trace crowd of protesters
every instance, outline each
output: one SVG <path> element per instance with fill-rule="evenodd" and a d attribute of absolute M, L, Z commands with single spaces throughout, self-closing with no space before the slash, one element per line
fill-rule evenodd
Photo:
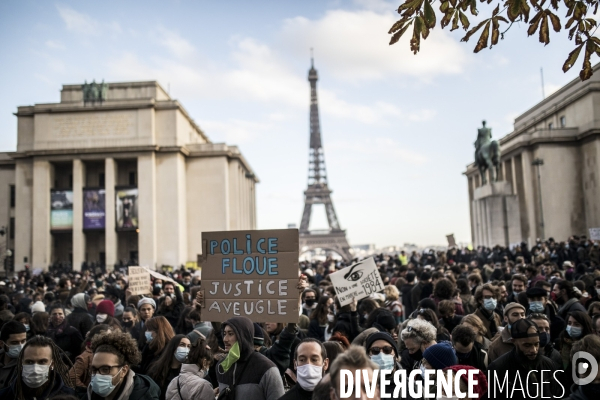
<path fill-rule="evenodd" d="M 509 249 L 503 247 L 416 252 L 374 256 L 386 288 L 366 298 L 341 306 L 329 275 L 349 264 L 333 260 L 300 263 L 298 290 L 300 314 L 296 323 L 254 322 L 244 317 L 234 317 L 223 323 L 204 321 L 200 305 L 203 301 L 200 276 L 184 269 L 167 272 L 168 279 L 152 278 L 151 295 L 131 295 L 125 267 L 108 273 L 96 267 L 80 273 L 64 266 L 36 274 L 26 270 L 0 282 L 0 399 L 208 400 L 255 400 L 340 399 L 340 370 L 379 370 L 412 372 L 476 370 L 474 399 L 501 398 L 565 398 L 580 400 L 600 398 L 600 373 L 587 385 L 578 385 L 576 377 L 583 372 L 573 362 L 573 354 L 585 351 L 600 361 L 600 250 L 597 242 L 574 236 L 566 242 L 538 241 L 531 249 L 524 243 Z M 505 375 L 509 386 L 514 386 L 519 376 L 529 376 L 526 390 L 496 395 L 488 393 L 488 372 Z M 394 380 L 368 397 L 363 386 L 362 399 L 392 396 L 395 386 Z M 542 370 L 561 371 L 555 380 L 543 379 Z M 464 374 L 452 397 L 469 384 Z"/>

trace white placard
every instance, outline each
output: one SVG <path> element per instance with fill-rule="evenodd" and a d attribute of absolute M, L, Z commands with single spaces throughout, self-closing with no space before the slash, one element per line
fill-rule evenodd
<path fill-rule="evenodd" d="M 590 228 L 589 231 L 590 240 L 600 240 L 600 228 Z"/>
<path fill-rule="evenodd" d="M 353 299 L 359 300 L 367 297 L 373 293 L 383 291 L 384 285 L 373 258 L 369 258 L 329 275 L 336 292 L 339 301 L 342 306 L 352 303 Z"/>

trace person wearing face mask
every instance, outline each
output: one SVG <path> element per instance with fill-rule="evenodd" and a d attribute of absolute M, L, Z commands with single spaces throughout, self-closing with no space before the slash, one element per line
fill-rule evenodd
<path fill-rule="evenodd" d="M 122 327 L 120 323 L 114 316 L 115 311 L 113 302 L 109 300 L 102 300 L 98 305 L 96 309 L 95 325 L 104 324 L 108 325 L 114 330 L 122 330 Z"/>
<path fill-rule="evenodd" d="M 478 288 L 475 294 L 475 301 L 479 306 L 474 314 L 481 319 L 486 329 L 486 337 L 491 340 L 492 340 L 498 331 L 498 327 L 500 326 L 501 322 L 500 316 L 495 311 L 497 304 L 497 300 L 499 296 L 499 291 L 497 287 L 488 283 Z"/>
<path fill-rule="evenodd" d="M 206 378 L 210 367 L 212 363 L 212 353 L 210 348 L 204 335 L 198 334 L 192 341 L 185 358 L 182 359 L 181 371 L 179 376 L 173 378 L 169 384 L 166 390 L 165 398 L 172 400 L 186 400 L 190 399 L 197 400 L 214 400 L 215 396 L 212 385 Z M 179 349 L 180 359 L 184 352 Z"/>
<path fill-rule="evenodd" d="M 551 324 L 548 318 L 545 314 L 537 313 L 533 313 L 535 314 L 530 314 L 527 318 L 535 323 L 538 327 L 540 334 L 540 352 L 544 355 L 552 360 L 555 364 L 557 369 L 563 369 L 562 360 L 560 352 L 554 348 L 554 344 L 552 340 L 550 335 L 551 329 Z"/>
<path fill-rule="evenodd" d="M 46 336 L 53 340 L 59 348 L 64 351 L 72 362 L 80 354 L 83 338 L 77 329 L 69 325 L 67 319 L 65 318 L 64 307 L 59 303 L 55 303 L 50 309 L 50 321 L 46 332 Z"/>
<path fill-rule="evenodd" d="M 406 370 L 409 375 L 411 371 L 419 368 L 419 364 L 423 356 L 423 352 L 429 347 L 436 344 L 436 335 L 437 335 L 435 327 L 427 321 L 418 319 L 409 320 L 406 328 L 401 333 L 400 338 L 406 347 L 401 353 L 401 367 Z"/>
<path fill-rule="evenodd" d="M 517 399 L 529 399 L 528 393 L 538 393 L 537 398 L 562 398 L 563 390 L 559 382 L 562 382 L 562 373 L 557 371 L 553 361 L 543 355 L 539 352 L 540 340 L 539 329 L 535 323 L 527 319 L 521 319 L 512 324 L 511 331 L 514 347 L 510 352 L 503 355 L 490 364 L 488 368 L 488 379 L 493 383 L 495 378 L 507 383 L 500 386 L 492 386 L 489 394 L 490 398 Z M 516 386 L 524 389 L 522 390 L 511 391 Z M 546 371 L 555 371 L 557 374 L 550 373 Z M 542 371 L 546 372 L 542 378 Z"/>
<path fill-rule="evenodd" d="M 27 340 L 27 333 L 24 325 L 16 321 L 8 321 L 2 328 L 0 332 L 0 346 L 3 348 L 0 351 L 0 388 L 3 388 L 9 385 L 13 378 L 16 370 L 18 357 Z"/>
<path fill-rule="evenodd" d="M 580 385 L 574 384 L 566 389 L 571 394 L 564 400 L 594 400 L 600 398 L 600 369 L 599 369 L 593 381 L 585 385 Z M 600 358 L 600 337 L 593 335 L 589 335 L 574 344 L 570 354 L 572 359 L 577 352 L 588 352 L 594 359 L 599 360 Z M 582 378 L 585 376 L 579 376 Z"/>
<path fill-rule="evenodd" d="M 302 313 L 310 318 L 312 312 L 317 306 L 318 297 L 317 291 L 311 288 L 306 288 L 302 294 Z"/>
<path fill-rule="evenodd" d="M 92 341 L 92 350 L 94 354 L 91 366 L 91 381 L 87 389 L 88 400 L 104 399 L 133 400 L 159 400 L 160 390 L 157 384 L 147 376 L 135 373 L 131 367 L 140 363 L 141 356 L 134 339 L 128 334 L 121 332 L 113 332 L 96 336 Z"/>
<path fill-rule="evenodd" d="M 312 338 L 307 338 L 302 340 L 296 348 L 294 356 L 294 367 L 296 372 L 297 382 L 289 391 L 280 398 L 280 400 L 308 400 L 312 399 L 314 389 L 327 372 L 329 365 L 329 361 L 325 347 L 319 340 Z"/>
<path fill-rule="evenodd" d="M 93 357 L 93 353 L 91 349 L 91 343 L 94 337 L 105 332 L 110 332 L 110 326 L 102 324 L 93 327 L 87 334 L 84 342 L 85 348 L 83 352 L 77 357 L 73 365 L 69 371 L 69 376 L 76 387 L 81 387 L 85 388 L 89 385 L 91 378 L 90 371 L 90 367 Z"/>
<path fill-rule="evenodd" d="M 541 313 L 546 315 L 551 323 L 551 332 L 550 330 L 551 341 L 555 341 L 563 330 L 565 329 L 566 324 L 564 320 L 556 314 L 556 310 L 553 304 L 549 300 L 546 290 L 540 287 L 535 287 L 527 290 L 526 292 L 529 303 L 529 308 L 527 311 L 527 315 L 535 313 Z"/>
<path fill-rule="evenodd" d="M 68 373 L 68 368 L 62 360 L 62 352 L 51 339 L 43 336 L 36 336 L 24 344 L 14 378 L 10 385 L 0 390 L 0 398 L 14 400 L 47 399 L 61 395 L 75 395 Z"/>
<path fill-rule="evenodd" d="M 71 305 L 74 307 L 72 312 L 66 317 L 69 325 L 77 329 L 83 338 L 87 334 L 94 324 L 94 320 L 91 314 L 88 313 L 88 306 L 91 302 L 90 298 L 87 294 L 79 293 L 71 298 Z"/>
<path fill-rule="evenodd" d="M 164 283 L 163 288 L 165 295 L 166 296 L 159 301 L 156 315 L 165 317 L 170 322 L 172 326 L 176 326 L 185 307 L 182 295 L 178 285 L 176 285 L 172 282 L 169 281 Z"/>
<path fill-rule="evenodd" d="M 186 359 L 191 347 L 190 339 L 184 335 L 180 334 L 175 336 L 169 341 L 161 355 L 158 359 L 150 365 L 147 374 L 151 378 L 156 382 L 161 391 L 160 400 L 165 400 L 166 391 L 167 387 L 174 378 L 178 376 L 181 370 L 182 364 Z"/>
<path fill-rule="evenodd" d="M 573 384 L 572 375 L 572 370 L 573 368 L 571 356 L 571 351 L 574 343 L 588 335 L 593 334 L 592 320 L 585 312 L 579 311 L 573 311 L 568 314 L 566 328 L 559 337 L 559 343 L 562 362 L 562 367 L 565 371 L 564 379 L 564 383 L 568 388 Z"/>
<path fill-rule="evenodd" d="M 457 365 L 458 361 L 454 350 L 449 342 L 441 342 L 443 343 L 438 343 L 427 348 L 423 353 L 423 357 L 420 364 L 421 376 L 424 380 L 426 375 L 427 375 L 434 380 L 427 390 L 423 381 L 423 391 L 428 390 L 430 393 L 437 394 L 437 385 L 435 382 L 435 374 L 431 374 L 430 372 L 440 370 Z"/>
<path fill-rule="evenodd" d="M 502 355 L 510 351 L 514 347 L 510 333 L 510 329 L 513 323 L 520 319 L 525 318 L 526 311 L 524 306 L 518 303 L 509 303 L 504 310 L 504 322 L 507 324 L 500 334 L 495 338 L 490 345 L 488 351 L 488 358 L 490 363 Z"/>
<path fill-rule="evenodd" d="M 139 318 L 137 309 L 133 307 L 126 307 L 124 310 L 121 323 L 125 332 L 130 333 L 133 338 L 137 339 L 140 334 L 140 330 L 135 326 L 139 323 Z"/>
<path fill-rule="evenodd" d="M 161 357 L 167 344 L 175 335 L 172 327 L 164 317 L 160 316 L 156 316 L 146 322 L 144 336 L 145 340 L 145 344 L 142 351 L 142 360 L 138 369 L 136 366 L 136 372 L 145 373 L 148 371 L 150 365 Z"/>
<path fill-rule="evenodd" d="M 399 355 L 396 344 L 393 339 L 388 333 L 382 332 L 378 332 L 370 335 L 366 341 L 365 346 L 367 354 L 374 363 L 377 364 L 380 370 L 390 371 L 391 383 L 387 385 L 385 393 L 392 395 L 395 389 L 395 385 L 393 379 L 393 373 L 399 368 L 398 359 Z"/>

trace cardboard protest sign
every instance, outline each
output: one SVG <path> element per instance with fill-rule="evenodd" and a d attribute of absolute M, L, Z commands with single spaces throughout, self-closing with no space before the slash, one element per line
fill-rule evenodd
<path fill-rule="evenodd" d="M 373 258 L 369 258 L 347 267 L 329 275 L 336 292 L 339 301 L 342 306 L 352 303 L 353 299 L 359 300 L 368 297 L 370 294 L 384 290 L 384 285 Z"/>
<path fill-rule="evenodd" d="M 452 247 L 456 246 L 456 242 L 455 239 L 454 234 L 449 234 L 451 235 L 447 235 L 448 247 Z"/>
<path fill-rule="evenodd" d="M 590 228 L 589 231 L 590 240 L 600 240 L 600 228 Z"/>
<path fill-rule="evenodd" d="M 130 266 L 128 269 L 128 279 L 129 289 L 133 295 L 144 294 L 151 294 L 150 286 L 151 284 L 150 273 L 144 267 Z"/>
<path fill-rule="evenodd" d="M 284 323 L 297 322 L 299 317 L 297 284 L 299 276 L 299 235 L 297 229 L 281 230 L 229 231 L 202 233 L 203 253 L 197 262 L 202 265 L 202 287 L 204 294 L 204 303 L 201 316 L 204 321 L 222 322 L 235 316 L 245 316 L 256 322 L 279 322 Z"/>

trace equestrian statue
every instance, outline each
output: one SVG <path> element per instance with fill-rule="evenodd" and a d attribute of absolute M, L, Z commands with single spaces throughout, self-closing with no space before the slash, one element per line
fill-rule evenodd
<path fill-rule="evenodd" d="M 478 136 L 476 141 L 474 144 L 476 149 L 475 152 L 475 165 L 479 170 L 481 177 L 482 185 L 487 184 L 487 180 L 486 173 L 489 168 L 491 181 L 495 182 L 498 181 L 501 155 L 499 143 L 495 140 L 491 140 L 491 129 L 486 127 L 486 123 L 485 119 L 482 123 L 483 127 L 478 129 Z"/>

